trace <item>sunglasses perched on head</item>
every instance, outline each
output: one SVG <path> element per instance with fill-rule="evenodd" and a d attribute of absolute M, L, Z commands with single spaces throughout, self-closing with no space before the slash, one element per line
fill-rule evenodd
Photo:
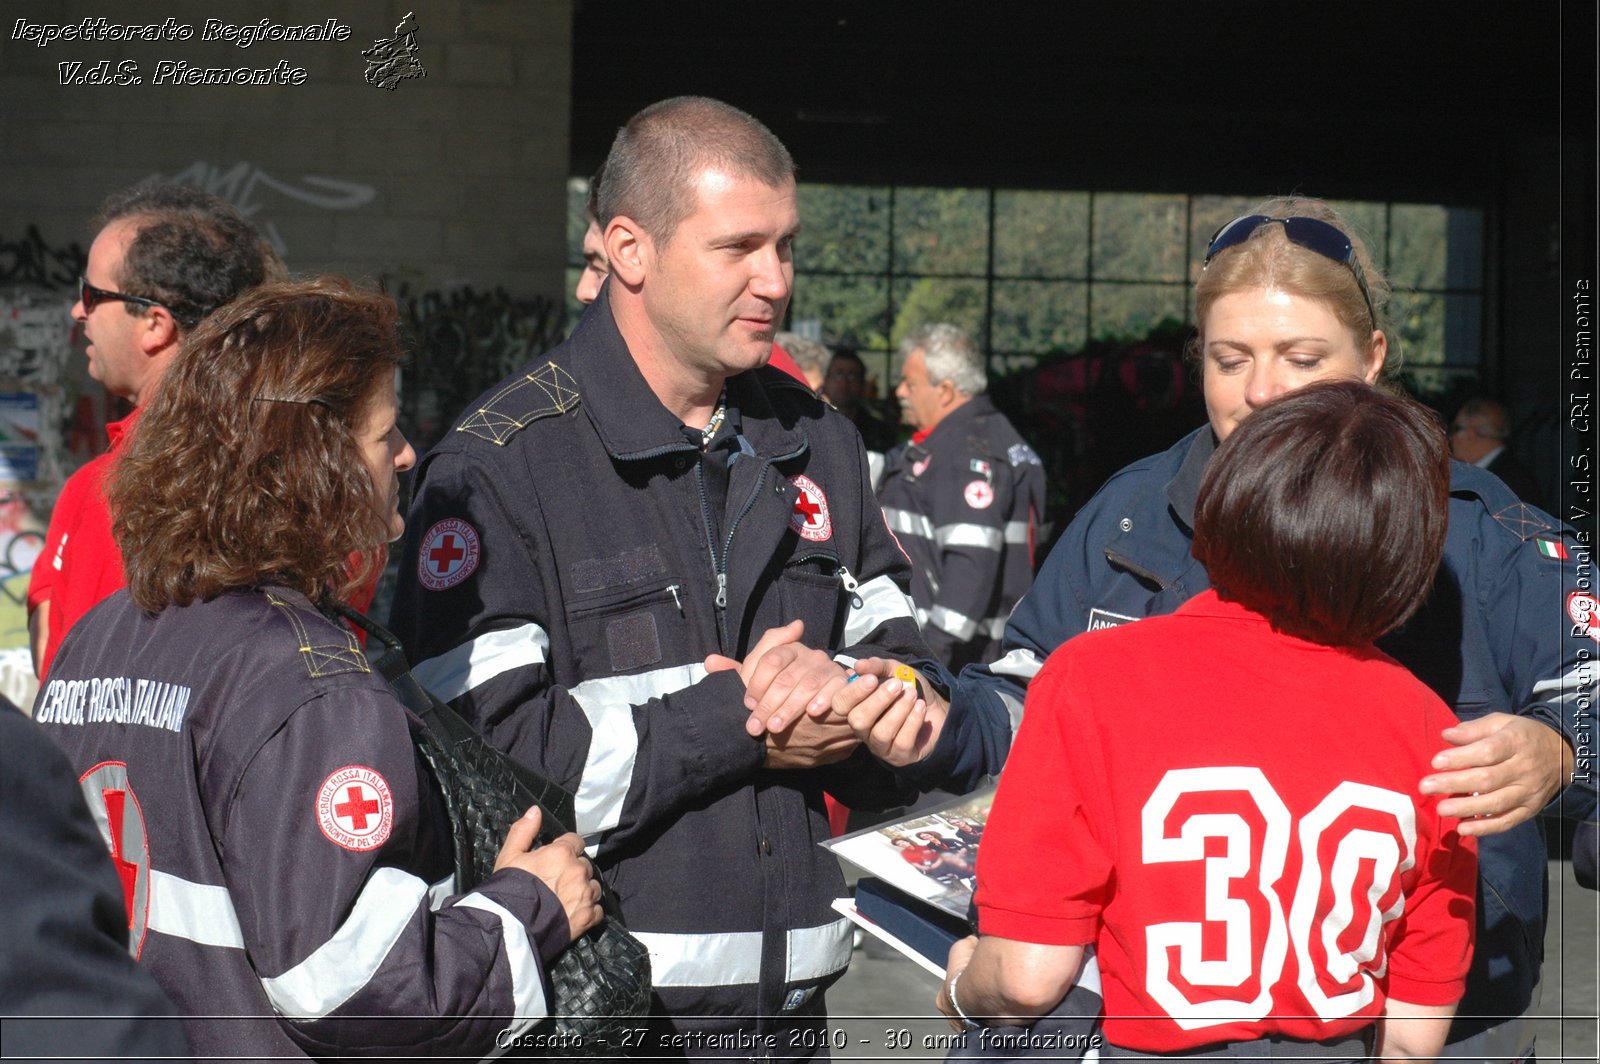
<path fill-rule="evenodd" d="M 130 302 L 137 307 L 162 307 L 181 325 L 193 327 L 195 323 L 174 313 L 172 309 L 159 299 L 149 299 L 103 288 L 98 288 L 90 283 L 90 279 L 80 274 L 78 278 L 78 299 L 83 302 L 83 314 L 93 314 L 94 308 L 105 302 Z"/>
<path fill-rule="evenodd" d="M 1208 242 L 1203 269 L 1220 253 L 1243 243 L 1263 225 L 1281 224 L 1288 239 L 1295 244 L 1349 268 L 1357 283 L 1365 302 L 1373 330 L 1378 329 L 1375 310 L 1367 282 L 1350 238 L 1336 227 L 1319 219 L 1300 216 L 1279 218 L 1262 215 L 1248 215 L 1236 219 L 1220 227 Z"/>

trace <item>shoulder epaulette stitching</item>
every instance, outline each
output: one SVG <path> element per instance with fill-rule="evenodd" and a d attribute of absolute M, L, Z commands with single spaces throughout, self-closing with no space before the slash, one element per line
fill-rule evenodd
<path fill-rule="evenodd" d="M 553 362 L 548 362 L 507 385 L 488 402 L 465 418 L 456 430 L 482 438 L 502 447 L 518 432 L 534 421 L 541 418 L 565 413 L 579 405 L 580 397 L 574 377 Z"/>
<path fill-rule="evenodd" d="M 329 628 L 343 639 L 343 643 L 333 642 L 314 643 L 295 605 L 267 591 L 266 595 L 270 604 L 281 609 L 295 629 L 299 649 L 311 677 L 318 678 L 354 672 L 370 672 L 371 668 L 358 641 L 352 632 L 329 624 Z"/>
<path fill-rule="evenodd" d="M 1547 520 L 1536 510 L 1520 501 L 1491 514 L 1494 520 L 1524 542 L 1546 533 L 1559 532 L 1558 528 Z M 1483 499 L 1486 508 L 1488 500 Z"/>

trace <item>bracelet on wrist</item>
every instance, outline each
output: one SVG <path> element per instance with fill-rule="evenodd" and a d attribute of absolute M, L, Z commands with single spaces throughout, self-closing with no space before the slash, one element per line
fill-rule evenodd
<path fill-rule="evenodd" d="M 952 1006 L 964 1028 L 968 1030 L 976 1030 L 983 1026 L 965 1013 L 958 1001 L 956 993 L 957 984 L 965 971 L 965 967 L 950 981 L 949 995 Z"/>

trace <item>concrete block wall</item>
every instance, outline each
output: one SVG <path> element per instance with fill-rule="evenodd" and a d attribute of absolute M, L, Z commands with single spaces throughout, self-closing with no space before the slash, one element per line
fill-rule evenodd
<path fill-rule="evenodd" d="M 107 192 L 158 174 L 225 194 L 273 234 L 294 271 L 332 270 L 370 279 L 386 273 L 428 287 L 467 283 L 477 287 L 503 286 L 516 297 L 562 300 L 571 68 L 572 0 L 386 0 L 382 2 L 263 0 L 247 5 L 175 0 L 154 4 L 77 5 L 45 0 L 10 0 L 0 18 L 0 238 L 15 241 L 33 224 L 51 247 L 88 242 L 87 219 Z M 114 23 L 173 23 L 194 29 L 188 40 L 56 41 L 41 47 L 17 23 L 71 25 L 101 17 Z M 367 83 L 361 51 L 393 32 L 408 11 L 414 16 L 422 78 L 403 80 L 392 92 Z M 166 60 L 203 68 L 272 68 L 281 62 L 306 73 L 300 85 L 156 84 L 159 63 Z M 248 46 L 203 38 L 207 20 L 254 26 L 262 19 L 287 27 L 336 21 L 351 31 L 346 41 L 259 40 Z M 62 84 L 62 63 L 82 62 L 86 70 L 103 60 L 140 84 Z"/>

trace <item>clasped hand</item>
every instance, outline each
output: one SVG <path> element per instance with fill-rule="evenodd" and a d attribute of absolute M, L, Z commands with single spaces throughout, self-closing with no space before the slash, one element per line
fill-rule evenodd
<path fill-rule="evenodd" d="M 716 654 L 706 659 L 707 671 L 738 670 L 746 685 L 747 731 L 753 736 L 767 735 L 769 766 L 791 767 L 774 761 L 774 755 L 808 748 L 824 736 L 829 751 L 845 756 L 859 743 L 865 743 L 873 755 L 894 766 L 904 766 L 924 758 L 936 742 L 949 705 L 931 688 L 924 697 L 921 683 L 897 678 L 896 671 L 909 671 L 890 659 L 868 658 L 857 661 L 854 670 L 846 670 L 823 652 L 802 646 L 803 622 L 797 621 L 764 633 L 742 663 Z M 822 765 L 837 757 L 813 762 Z"/>

